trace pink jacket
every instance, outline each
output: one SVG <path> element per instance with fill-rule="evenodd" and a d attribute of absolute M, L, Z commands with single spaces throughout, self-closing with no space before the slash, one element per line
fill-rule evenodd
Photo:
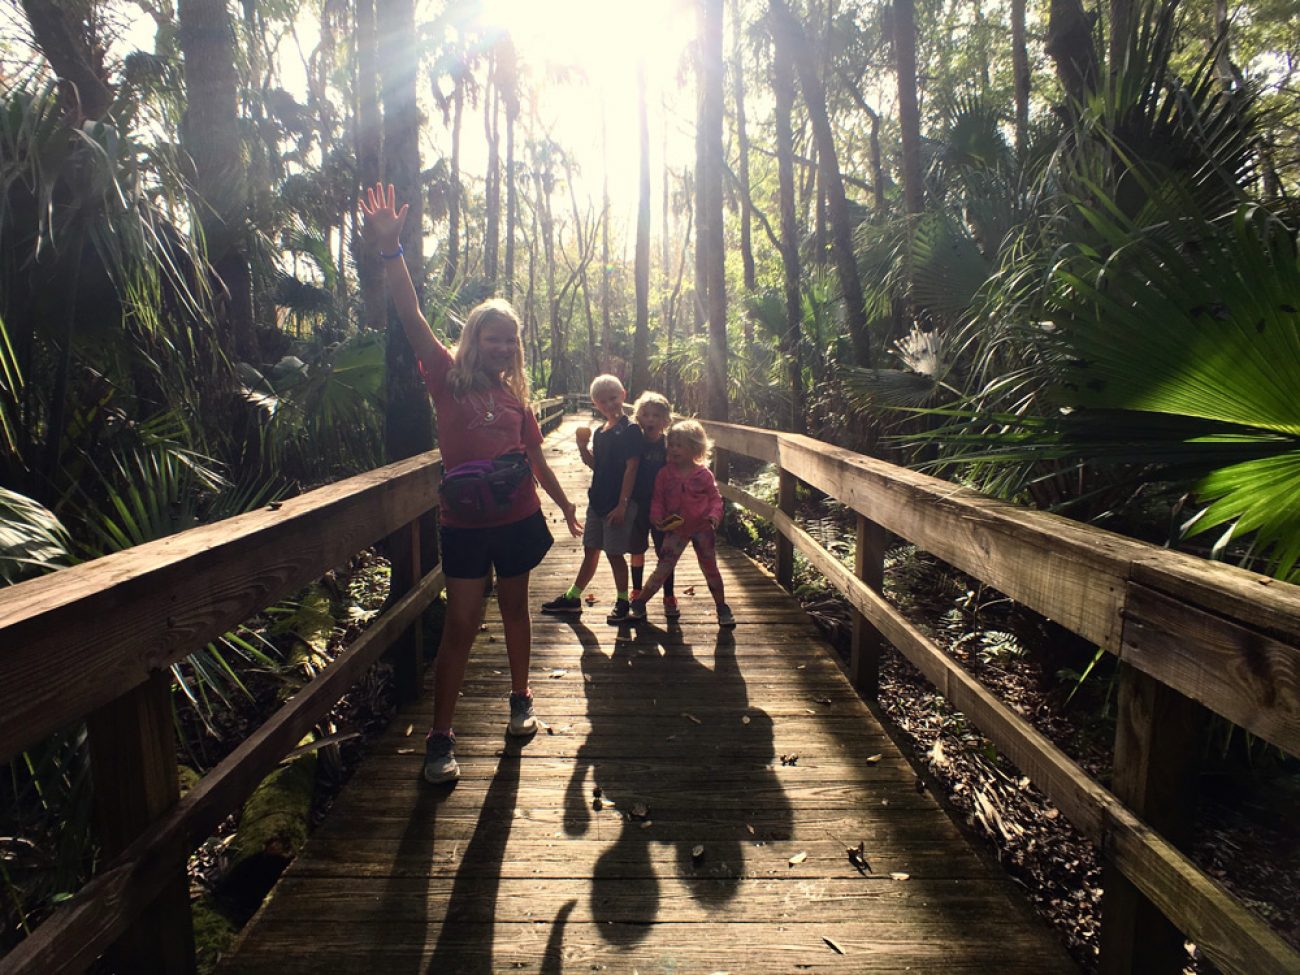
<path fill-rule="evenodd" d="M 668 463 L 658 473 L 655 481 L 650 510 L 651 524 L 657 524 L 670 515 L 677 514 L 683 518 L 683 524 L 674 530 L 678 533 L 691 535 L 704 528 L 711 517 L 720 523 L 723 512 L 723 501 L 711 471 L 703 465 L 696 465 L 686 474 L 679 473 L 674 465 Z"/>

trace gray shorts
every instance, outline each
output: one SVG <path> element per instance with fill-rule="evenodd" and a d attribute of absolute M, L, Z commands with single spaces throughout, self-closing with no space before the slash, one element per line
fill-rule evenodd
<path fill-rule="evenodd" d="M 584 547 L 590 549 L 598 549 L 610 555 L 625 555 L 634 550 L 632 543 L 633 536 L 637 534 L 635 527 L 638 505 L 634 499 L 629 499 L 624 520 L 621 525 L 611 525 L 608 520 L 608 516 L 602 517 L 596 515 L 589 508 L 585 521 L 583 540 Z"/>

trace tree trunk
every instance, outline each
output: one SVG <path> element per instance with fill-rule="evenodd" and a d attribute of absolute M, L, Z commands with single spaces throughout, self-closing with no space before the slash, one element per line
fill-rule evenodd
<path fill-rule="evenodd" d="M 697 175 L 702 187 L 702 199 L 705 205 L 699 216 L 701 227 L 700 240 L 705 257 L 704 274 L 707 290 L 708 325 L 707 388 L 708 415 L 714 420 L 726 420 L 728 416 L 726 307 L 723 223 L 722 173 L 725 163 L 722 144 L 723 110 L 722 0 L 701 0 L 701 60 L 703 87 L 700 122 L 703 132 L 704 170 Z"/>
<path fill-rule="evenodd" d="M 645 391 L 650 386 L 649 353 L 649 288 L 650 266 L 650 172 L 648 115 L 646 93 L 645 63 L 642 59 L 637 66 L 639 157 L 639 194 L 635 254 L 635 294 L 636 316 L 633 346 L 632 368 L 630 374 L 632 390 L 638 394 Z"/>
<path fill-rule="evenodd" d="M 743 25 L 739 0 L 732 0 L 733 40 L 733 92 L 738 153 L 737 175 L 740 188 L 740 238 L 744 288 L 747 294 L 752 294 L 756 289 L 756 272 L 751 239 L 752 217 L 749 164 L 749 145 L 746 124 L 742 37 Z M 747 344 L 753 342 L 753 323 L 748 313 L 745 317 L 745 339 Z"/>
<path fill-rule="evenodd" d="M 775 47 L 773 62 L 773 88 L 775 100 L 775 136 L 778 166 L 782 264 L 786 317 L 786 327 L 781 337 L 780 348 L 786 362 L 791 404 L 790 429 L 801 434 L 806 432 L 806 410 L 800 349 L 801 345 L 802 305 L 800 285 L 799 230 L 797 221 L 792 119 L 794 96 L 793 70 L 784 47 L 778 43 Z"/>
<path fill-rule="evenodd" d="M 93 35 L 90 20 L 95 4 L 89 0 L 22 0 L 22 6 L 37 45 L 61 83 L 61 96 L 65 109 L 72 118 L 98 120 L 106 113 L 113 100 L 113 92 L 107 83 L 107 72 L 104 65 L 105 45 Z"/>
<path fill-rule="evenodd" d="M 1080 0 L 1050 0 L 1049 19 L 1045 51 L 1056 63 L 1058 77 L 1066 94 L 1074 104 L 1081 105 L 1096 87 L 1099 75 L 1099 67 L 1091 33 L 1092 19 L 1085 13 Z"/>
<path fill-rule="evenodd" d="M 514 130 L 519 111 L 517 67 L 517 58 L 513 43 L 508 36 L 499 44 L 497 87 L 505 101 L 506 129 L 506 158 L 504 175 L 506 188 L 505 254 L 504 269 L 506 298 L 513 302 L 514 298 L 515 263 L 515 237 L 517 230 L 518 208 L 515 161 Z"/>
<path fill-rule="evenodd" d="M 831 234 L 831 244 L 845 301 L 847 322 L 857 364 L 871 367 L 872 361 L 863 296 L 852 240 L 852 227 L 824 95 L 806 38 L 783 0 L 770 0 L 775 16 L 775 42 L 794 66 L 809 114 L 817 144 L 819 182 L 825 187 Z"/>
<path fill-rule="evenodd" d="M 419 48 L 414 19 L 414 0 L 377 0 L 376 15 L 384 126 L 383 131 L 385 179 L 394 186 L 397 199 L 410 207 L 400 242 L 418 294 L 424 283 L 423 231 L 423 199 L 420 180 L 421 171 L 418 138 L 420 119 L 416 93 L 419 63 Z M 417 370 L 415 359 L 396 314 L 390 311 L 387 326 L 385 430 L 385 454 L 388 461 L 396 461 L 432 448 L 434 440 L 430 402 Z"/>
<path fill-rule="evenodd" d="M 608 349 L 612 347 L 609 225 L 611 210 L 609 194 L 607 138 L 606 103 L 602 96 L 601 105 L 602 198 L 601 238 L 601 343 L 603 348 Z"/>
<path fill-rule="evenodd" d="M 464 75 L 458 68 L 454 81 L 453 98 L 452 142 L 449 181 L 447 258 L 444 267 L 443 284 L 450 287 L 457 276 L 460 244 L 461 193 L 460 174 L 460 139 L 464 100 Z"/>
<path fill-rule="evenodd" d="M 356 104 L 357 118 L 355 132 L 359 185 L 362 192 L 382 179 L 382 118 L 379 104 L 378 89 L 375 9 L 373 0 L 356 0 L 355 12 L 356 26 Z M 377 330 L 384 326 L 386 311 L 386 295 L 382 260 L 368 248 L 358 247 L 356 256 L 364 326 Z"/>
<path fill-rule="evenodd" d="M 499 93 L 496 78 L 496 61 L 494 56 L 488 66 L 488 87 L 484 94 L 485 118 L 485 134 L 487 142 L 488 156 L 485 186 L 485 209 L 484 270 L 491 293 L 495 294 L 497 286 L 500 221 Z"/>
<path fill-rule="evenodd" d="M 915 20 L 913 0 L 894 0 L 894 31 L 893 42 L 899 97 L 899 116 L 902 151 L 902 172 L 905 204 L 907 214 L 918 214 L 924 210 L 924 187 L 922 174 L 919 111 L 916 93 Z"/>
<path fill-rule="evenodd" d="M 194 164 L 196 188 L 204 204 L 201 221 L 209 260 L 229 296 L 221 315 L 238 358 L 251 363 L 259 360 L 253 317 L 252 278 L 246 253 L 247 189 L 243 148 L 239 125 L 233 24 L 225 0 L 181 0 L 178 10 L 187 102 L 182 127 L 182 141 Z"/>
<path fill-rule="evenodd" d="M 1031 77 L 1026 42 L 1025 0 L 1011 0 L 1011 22 L 1015 117 L 1015 141 L 1017 152 L 1023 155 L 1028 141 L 1028 114 Z"/>

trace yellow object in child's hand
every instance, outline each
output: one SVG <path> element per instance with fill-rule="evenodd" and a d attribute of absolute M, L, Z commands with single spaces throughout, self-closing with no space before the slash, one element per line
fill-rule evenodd
<path fill-rule="evenodd" d="M 664 531 L 671 531 L 679 527 L 683 524 L 683 518 L 677 514 L 671 514 L 662 520 L 658 526 L 659 530 Z"/>

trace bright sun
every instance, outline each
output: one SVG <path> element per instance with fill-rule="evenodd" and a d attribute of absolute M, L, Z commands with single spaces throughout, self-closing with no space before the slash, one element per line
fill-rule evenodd
<path fill-rule="evenodd" d="M 693 4 L 683 0 L 483 0 L 483 22 L 508 30 L 533 81 L 540 89 L 536 108 L 546 130 L 578 158 L 585 193 L 598 197 L 601 183 L 602 119 L 607 131 L 605 138 L 610 191 L 616 220 L 627 220 L 635 211 L 638 144 L 636 121 L 638 59 L 645 60 L 653 172 L 664 164 L 664 103 L 693 113 L 693 79 L 686 72 L 686 103 L 678 105 L 683 61 L 696 29 Z M 691 143 L 669 119 L 667 141 L 671 165 L 678 166 L 691 158 Z M 652 175 L 652 185 L 658 193 L 658 178 Z"/>

